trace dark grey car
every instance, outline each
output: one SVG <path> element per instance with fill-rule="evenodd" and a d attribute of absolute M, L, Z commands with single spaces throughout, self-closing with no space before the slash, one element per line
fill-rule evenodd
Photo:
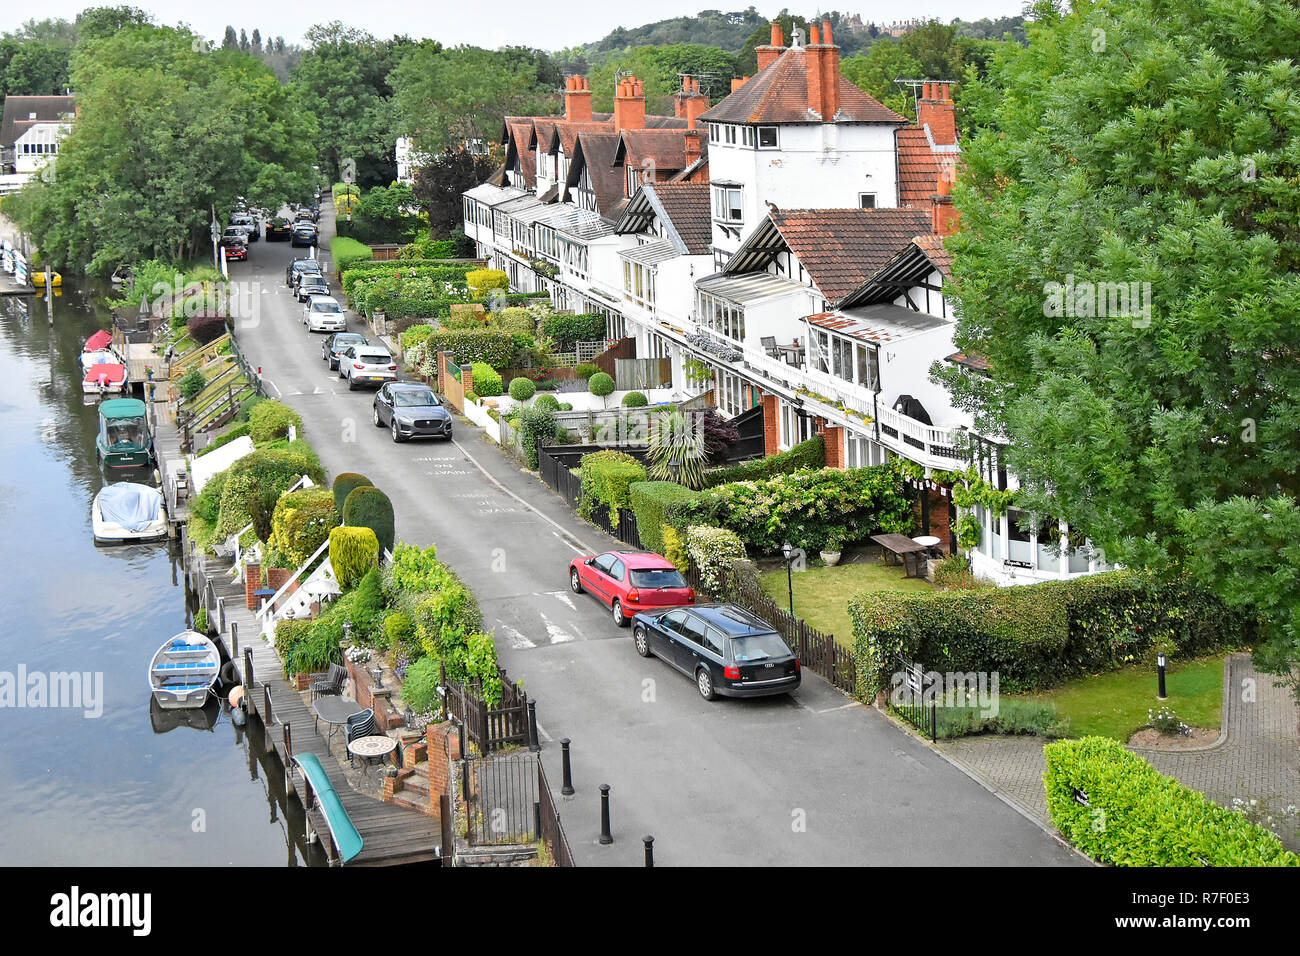
<path fill-rule="evenodd" d="M 428 386 L 418 383 L 390 383 L 380 387 L 373 404 L 373 422 L 376 427 L 388 427 L 394 442 L 400 442 L 413 438 L 435 437 L 451 440 L 453 425 L 450 413 Z"/>
<path fill-rule="evenodd" d="M 327 363 L 330 370 L 338 370 L 339 356 L 348 346 L 369 344 L 367 338 L 360 333 L 348 332 L 337 332 L 328 334 L 322 346 L 322 359 Z"/>

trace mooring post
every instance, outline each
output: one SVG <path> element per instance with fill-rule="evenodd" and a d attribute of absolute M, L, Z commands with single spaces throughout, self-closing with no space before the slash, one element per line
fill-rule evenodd
<path fill-rule="evenodd" d="M 654 868 L 653 850 L 654 836 L 650 835 L 643 836 L 644 852 L 644 866 L 647 868 Z"/>
<path fill-rule="evenodd" d="M 610 828 L 609 795 L 611 787 L 607 784 L 602 784 L 599 788 L 601 795 L 601 831 L 598 843 L 602 845 L 613 844 L 613 840 Z"/>
<path fill-rule="evenodd" d="M 244 671 L 243 676 L 246 692 L 250 693 L 255 686 L 252 653 L 252 648 L 244 648 Z"/>
<path fill-rule="evenodd" d="M 572 782 L 570 751 L 570 739 L 566 737 L 561 740 L 562 754 L 562 784 L 561 793 L 566 796 L 573 795 L 575 792 Z"/>
<path fill-rule="evenodd" d="M 528 700 L 527 703 L 529 724 L 530 742 L 529 749 L 534 752 L 540 751 L 540 747 L 537 724 L 536 711 L 536 700 Z"/>
<path fill-rule="evenodd" d="M 269 732 L 274 720 L 272 706 L 272 701 L 269 684 L 264 684 L 264 711 L 263 720 L 264 728 Z"/>
<path fill-rule="evenodd" d="M 285 752 L 285 761 L 286 765 L 290 764 L 292 760 L 291 724 L 285 723 L 283 726 L 283 740 Z"/>
<path fill-rule="evenodd" d="M 232 658 L 237 658 L 239 654 L 238 639 L 238 622 L 231 621 L 231 645 L 230 654 Z"/>

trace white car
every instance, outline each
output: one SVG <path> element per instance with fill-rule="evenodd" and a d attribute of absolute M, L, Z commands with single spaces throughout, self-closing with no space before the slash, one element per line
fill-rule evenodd
<path fill-rule="evenodd" d="M 370 384 L 380 385 L 397 380 L 397 364 L 391 355 L 381 346 L 369 345 L 350 345 L 339 356 L 339 377 L 347 380 L 349 390 L 355 390 L 359 384 Z"/>
<path fill-rule="evenodd" d="M 246 212 L 231 214 L 229 229 L 237 227 L 243 229 L 246 233 L 249 242 L 259 241 L 259 228 L 257 223 L 253 216 Z"/>
<path fill-rule="evenodd" d="M 334 332 L 346 330 L 346 321 L 344 309 L 333 296 L 313 295 L 309 299 L 304 312 L 304 319 L 309 332 Z"/>

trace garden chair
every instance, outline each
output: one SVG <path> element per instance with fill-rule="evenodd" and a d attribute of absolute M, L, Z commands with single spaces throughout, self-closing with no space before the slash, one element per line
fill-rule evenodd
<path fill-rule="evenodd" d="M 373 735 L 377 732 L 377 728 L 373 709 L 367 709 L 348 717 L 345 729 L 345 744 L 349 744 L 354 740 Z M 353 755 L 349 749 L 348 753 L 350 766 L 353 762 Z"/>
<path fill-rule="evenodd" d="M 341 696 L 348 674 L 346 668 L 338 664 L 331 663 L 327 673 L 311 675 L 314 679 L 311 685 L 311 697 L 313 701 L 322 696 Z"/>
<path fill-rule="evenodd" d="M 760 338 L 761 345 L 769 357 L 778 357 L 780 351 L 774 336 L 764 336 Z"/>

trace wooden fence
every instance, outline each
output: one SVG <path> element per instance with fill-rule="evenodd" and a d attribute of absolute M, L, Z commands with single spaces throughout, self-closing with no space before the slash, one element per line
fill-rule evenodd
<path fill-rule="evenodd" d="M 445 692 L 443 699 L 444 718 L 449 715 L 456 717 L 466 728 L 467 738 L 484 754 L 512 745 L 527 746 L 533 742 L 531 738 L 527 695 L 516 685 L 509 681 L 504 670 L 497 670 L 503 692 L 500 705 L 493 706 L 483 699 L 481 685 L 475 684 L 464 685 L 447 677 L 445 667 L 440 665 L 440 683 Z"/>

